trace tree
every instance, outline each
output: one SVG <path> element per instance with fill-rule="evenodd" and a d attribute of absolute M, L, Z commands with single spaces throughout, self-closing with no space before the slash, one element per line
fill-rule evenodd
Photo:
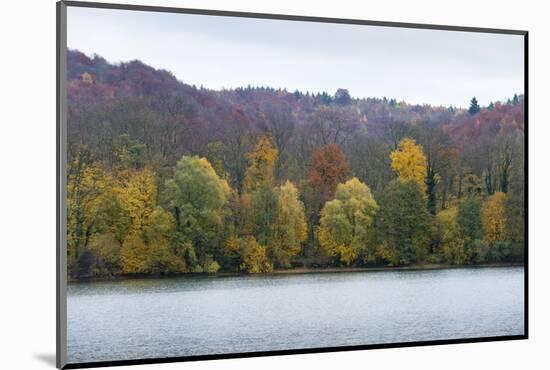
<path fill-rule="evenodd" d="M 240 261 L 239 266 L 240 271 L 251 273 L 258 273 L 269 272 L 273 270 L 273 266 L 269 261 L 267 257 L 266 247 L 258 244 L 254 237 L 250 236 L 240 238 L 231 238 L 226 242 L 226 247 L 230 253 L 237 254 Z"/>
<path fill-rule="evenodd" d="M 91 239 L 96 230 L 96 225 L 98 221 L 98 210 L 102 203 L 102 197 L 112 190 L 113 178 L 100 166 L 91 162 L 85 152 L 79 152 L 77 158 L 72 162 L 68 171 L 67 200 L 67 252 L 69 273 L 73 275 L 86 275 L 90 273 L 91 263 L 88 247 Z"/>
<path fill-rule="evenodd" d="M 224 155 L 225 149 L 225 145 L 220 141 L 214 141 L 216 142 L 211 142 L 207 144 L 206 149 L 206 158 L 211 164 L 215 171 L 218 176 L 222 178 L 226 178 L 226 173 L 224 165 L 225 161 Z"/>
<path fill-rule="evenodd" d="M 301 243 L 307 238 L 307 226 L 303 204 L 299 199 L 299 194 L 298 190 L 292 182 L 286 181 L 284 185 L 278 187 L 276 191 L 277 197 L 276 217 L 273 223 L 273 240 L 268 251 L 275 263 L 280 266 L 289 268 L 292 258 L 300 252 L 301 248 Z"/>
<path fill-rule="evenodd" d="M 121 184 L 115 190 L 117 195 L 120 200 L 122 208 L 126 211 L 131 220 L 129 233 L 141 233 L 151 222 L 151 216 L 155 208 L 157 191 L 156 184 L 153 172 L 148 169 L 138 171 L 130 170 L 123 171 L 119 174 Z"/>
<path fill-rule="evenodd" d="M 474 242 L 483 238 L 483 228 L 481 220 L 481 203 L 478 197 L 474 195 L 470 195 L 458 206 L 456 218 L 459 229 L 460 232 L 465 241 L 467 248 L 471 248 Z"/>
<path fill-rule="evenodd" d="M 430 216 L 425 206 L 425 198 L 416 181 L 395 179 L 391 181 L 382 194 L 379 203 L 379 210 L 376 217 L 375 227 L 378 244 L 377 254 L 383 261 L 393 264 L 407 265 L 423 261 L 426 257 L 429 243 L 430 223 Z"/>
<path fill-rule="evenodd" d="M 149 246 L 148 265 L 148 272 L 155 274 L 166 274 L 187 272 L 188 269 L 184 259 L 177 255 L 171 240 L 175 230 L 175 221 L 172 215 L 161 207 L 157 206 L 151 215 L 151 221 L 144 231 L 144 238 Z"/>
<path fill-rule="evenodd" d="M 506 234 L 506 218 L 505 207 L 506 197 L 505 193 L 500 192 L 496 192 L 487 198 L 483 204 L 481 210 L 481 218 L 484 232 L 485 240 L 491 246 L 500 241 L 504 241 Z"/>
<path fill-rule="evenodd" d="M 457 222 L 457 210 L 455 207 L 439 212 L 434 219 L 434 235 L 439 248 L 440 253 L 446 263 L 457 265 L 463 264 L 469 260 L 469 255 L 465 247 L 463 235 Z"/>
<path fill-rule="evenodd" d="M 176 223 L 176 230 L 181 235 L 178 243 L 181 248 L 192 246 L 197 255 L 199 266 L 189 266 L 195 268 L 205 268 L 211 257 L 215 255 L 221 255 L 222 251 L 218 248 L 221 244 L 221 233 L 223 229 L 227 203 L 230 196 L 230 188 L 226 181 L 218 177 L 208 160 L 194 156 L 183 156 L 177 163 L 173 177 L 166 181 L 164 195 L 168 207 L 173 213 Z"/>
<path fill-rule="evenodd" d="M 349 108 L 337 106 L 326 106 L 322 105 L 317 108 L 309 117 L 308 133 L 310 142 L 317 146 L 324 146 L 330 144 L 336 144 L 340 146 L 344 145 L 359 132 L 364 128 L 363 124 L 359 121 L 356 110 L 350 110 Z"/>
<path fill-rule="evenodd" d="M 337 105 L 344 106 L 349 105 L 351 102 L 351 97 L 348 90 L 346 89 L 338 88 L 335 94 L 334 100 Z"/>
<path fill-rule="evenodd" d="M 274 146 L 271 139 L 265 136 L 263 136 L 258 139 L 254 150 L 248 154 L 249 164 L 244 182 L 245 190 L 249 192 L 255 191 L 257 189 L 265 183 L 271 184 L 273 181 L 273 170 L 278 157 L 278 151 Z"/>
<path fill-rule="evenodd" d="M 468 111 L 470 115 L 474 115 L 480 112 L 481 108 L 479 105 L 477 100 L 476 97 L 473 97 L 470 102 L 470 105 Z"/>
<path fill-rule="evenodd" d="M 273 240 L 273 225 L 277 216 L 277 204 L 278 202 L 277 195 L 274 188 L 267 182 L 262 182 L 255 191 L 251 193 L 252 210 L 254 219 L 254 235 L 259 244 L 264 246 L 268 246 L 272 244 Z"/>
<path fill-rule="evenodd" d="M 341 263 L 348 265 L 355 261 L 360 254 L 368 255 L 372 252 L 368 247 L 368 240 L 378 206 L 368 187 L 356 178 L 352 178 L 343 184 L 338 185 L 334 199 L 326 203 L 322 210 L 318 235 L 320 244 L 327 254 L 338 257 Z"/>
<path fill-rule="evenodd" d="M 320 212 L 324 204 L 333 197 L 338 184 L 345 181 L 350 171 L 346 158 L 339 146 L 335 144 L 330 144 L 323 147 L 318 148 L 312 152 L 307 181 L 306 196 L 306 202 L 308 218 L 308 234 L 311 240 L 315 238 L 314 230 L 319 221 Z"/>
<path fill-rule="evenodd" d="M 425 184 L 427 163 L 425 154 L 424 154 L 422 146 L 418 145 L 414 139 L 406 138 L 399 143 L 398 149 L 390 153 L 391 165 L 392 169 L 397 173 L 399 179 L 406 181 L 411 180 L 417 183 L 418 187 L 424 192 L 426 191 L 426 182 Z"/>
<path fill-rule="evenodd" d="M 129 236 L 125 241 L 122 247 L 121 256 L 122 272 L 125 274 L 142 274 L 148 272 L 148 257 L 149 253 L 147 245 L 139 235 L 134 233 Z"/>
<path fill-rule="evenodd" d="M 344 181 L 348 174 L 350 169 L 344 154 L 338 145 L 334 144 L 330 144 L 317 149 L 312 153 L 308 178 L 308 184 L 315 191 L 319 198 L 325 201 L 332 198 L 338 184 Z"/>

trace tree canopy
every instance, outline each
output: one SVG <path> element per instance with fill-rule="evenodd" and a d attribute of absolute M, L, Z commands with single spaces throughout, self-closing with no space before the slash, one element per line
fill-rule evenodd
<path fill-rule="evenodd" d="M 523 260 L 525 241 L 524 95 L 520 94 L 483 106 L 473 97 L 468 108 L 410 104 L 391 97 L 354 98 L 344 86 L 334 92 L 293 91 L 257 86 L 218 90 L 199 88 L 177 80 L 170 72 L 153 68 L 139 61 L 111 64 L 99 56 L 90 57 L 69 49 L 67 83 L 68 112 L 67 151 L 67 259 L 71 279 L 99 276 L 228 272 L 259 273 L 280 269 L 300 267 L 413 265 L 426 263 L 471 264 Z"/>

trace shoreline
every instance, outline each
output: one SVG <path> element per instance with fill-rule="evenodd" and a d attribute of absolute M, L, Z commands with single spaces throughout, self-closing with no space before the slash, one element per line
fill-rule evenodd
<path fill-rule="evenodd" d="M 286 269 L 280 269 L 265 273 L 252 274 L 235 272 L 221 272 L 209 274 L 207 273 L 186 273 L 165 275 L 157 274 L 121 275 L 109 277 L 88 277 L 75 279 L 70 277 L 67 282 L 71 284 L 76 283 L 118 281 L 144 279 L 164 279 L 194 277 L 220 277 L 243 276 L 259 276 L 292 275 L 327 273 L 347 273 L 372 272 L 395 271 L 421 271 L 469 268 L 488 268 L 511 267 L 524 267 L 525 263 L 521 262 L 511 263 L 490 263 L 471 265 L 428 264 L 405 266 L 390 267 L 386 266 L 364 267 L 336 267 L 314 268 L 305 267 Z"/>

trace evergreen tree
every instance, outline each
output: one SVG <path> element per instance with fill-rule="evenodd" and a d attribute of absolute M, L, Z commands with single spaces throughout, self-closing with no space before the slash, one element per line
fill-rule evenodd
<path fill-rule="evenodd" d="M 470 102 L 470 106 L 468 110 L 468 111 L 470 115 L 474 115 L 480 112 L 481 109 L 476 98 L 477 97 L 473 97 Z"/>

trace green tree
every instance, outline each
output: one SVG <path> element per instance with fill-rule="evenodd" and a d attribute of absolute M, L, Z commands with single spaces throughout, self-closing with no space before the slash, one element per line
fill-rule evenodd
<path fill-rule="evenodd" d="M 277 195 L 274 188 L 267 182 L 263 182 L 251 195 L 253 218 L 254 216 L 254 235 L 256 239 L 261 245 L 266 246 L 271 245 L 273 241 L 273 228 L 277 215 L 277 206 L 278 202 Z"/>
<path fill-rule="evenodd" d="M 217 175 L 225 179 L 227 176 L 224 164 L 225 162 L 225 145 L 219 141 L 215 141 L 207 144 L 206 149 L 206 157 L 211 164 L 215 171 Z"/>
<path fill-rule="evenodd" d="M 283 267 L 289 267 L 292 258 L 300 252 L 301 248 L 301 243 L 307 238 L 307 227 L 303 203 L 299 199 L 299 192 L 295 185 L 287 180 L 284 184 L 276 189 L 277 197 L 276 215 L 273 224 L 273 240 L 268 250 L 269 254 L 277 265 Z"/>
<path fill-rule="evenodd" d="M 475 241 L 483 239 L 483 229 L 481 221 L 481 203 L 478 197 L 473 194 L 469 196 L 458 206 L 456 218 L 458 227 L 461 234 L 464 239 L 467 249 L 471 249 Z"/>
<path fill-rule="evenodd" d="M 173 177 L 166 181 L 164 196 L 169 209 L 173 212 L 176 224 L 176 230 L 179 235 L 177 243 L 181 249 L 187 250 L 192 246 L 197 256 L 199 266 L 188 266 L 194 270 L 203 269 L 210 263 L 212 257 L 219 257 L 222 252 L 222 232 L 226 215 L 226 208 L 231 190 L 226 181 L 218 177 L 208 160 L 194 156 L 183 156 L 177 163 Z M 194 251 L 186 251 L 187 255 L 192 256 Z"/>
<path fill-rule="evenodd" d="M 470 115 L 474 115 L 480 112 L 481 108 L 479 105 L 477 100 L 476 97 L 473 97 L 470 102 L 470 105 L 468 111 Z"/>
<path fill-rule="evenodd" d="M 425 206 L 425 198 L 416 181 L 412 180 L 404 181 L 397 179 L 390 182 L 380 197 L 379 208 L 376 219 L 376 231 L 378 243 L 378 254 L 381 259 L 392 264 L 407 265 L 423 261 L 426 257 L 429 243 L 430 223 L 430 216 Z"/>
<path fill-rule="evenodd" d="M 338 185 L 334 199 L 326 203 L 322 210 L 318 235 L 320 244 L 327 254 L 334 256 L 338 256 L 341 263 L 348 265 L 355 261 L 360 254 L 369 255 L 368 244 L 369 234 L 372 228 L 374 216 L 378 207 L 367 185 L 363 184 L 356 177 L 342 184 Z"/>
<path fill-rule="evenodd" d="M 457 221 L 457 208 L 451 208 L 439 212 L 434 219 L 434 238 L 438 245 L 438 248 L 441 255 L 446 263 L 457 265 L 463 264 L 469 260 L 469 256 L 465 247 L 464 239 Z"/>

